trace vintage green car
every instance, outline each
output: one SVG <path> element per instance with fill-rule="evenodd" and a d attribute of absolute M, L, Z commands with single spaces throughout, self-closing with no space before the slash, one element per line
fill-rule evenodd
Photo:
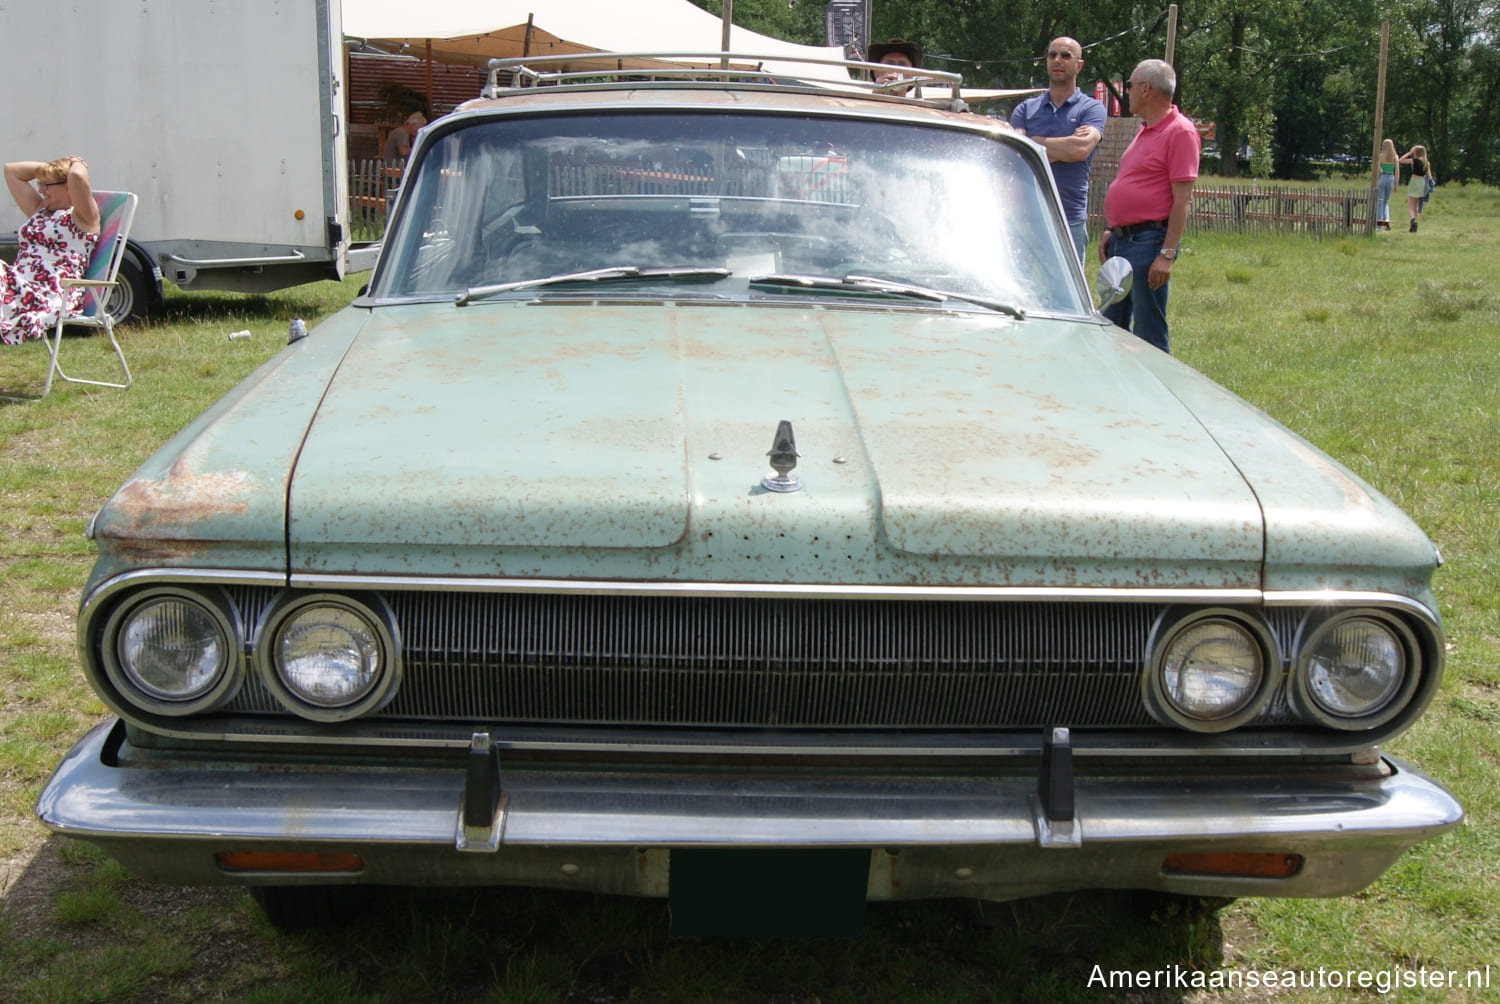
<path fill-rule="evenodd" d="M 1044 155 L 998 120 L 966 111 L 948 74 L 929 74 L 908 94 L 718 72 L 574 78 L 507 64 L 484 96 L 421 134 L 371 284 L 351 306 L 288 346 L 145 462 L 90 523 L 100 556 L 81 600 L 79 635 L 84 673 L 117 717 L 84 737 L 45 786 L 37 812 L 53 831 L 96 843 L 146 879 L 178 884 L 244 884 L 282 925 L 331 918 L 362 885 L 547 886 L 671 898 L 675 929 L 726 933 L 856 926 L 866 900 L 962 897 L 988 901 L 1091 886 L 1219 896 L 1332 896 L 1364 888 L 1410 845 L 1458 825 L 1463 811 L 1441 786 L 1379 749 L 1420 715 L 1441 682 L 1445 644 L 1430 580 L 1440 556 L 1410 519 L 1338 462 L 1182 363 L 1102 320 L 1070 242 Z"/>

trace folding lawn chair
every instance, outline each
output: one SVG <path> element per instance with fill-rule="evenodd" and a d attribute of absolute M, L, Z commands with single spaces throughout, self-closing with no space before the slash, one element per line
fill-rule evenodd
<path fill-rule="evenodd" d="M 113 319 L 105 308 L 115 287 L 138 197 L 132 192 L 94 191 L 94 197 L 99 207 L 101 222 L 99 239 L 84 277 L 63 279 L 61 283 L 64 290 L 81 287 L 87 291 L 81 307 L 77 312 L 61 312 L 51 338 L 44 336 L 49 352 L 49 366 L 41 398 L 50 393 L 54 375 L 65 381 L 125 389 L 134 381 L 113 331 Z M 104 329 L 121 367 L 124 383 L 68 376 L 62 369 L 59 360 L 63 327 L 72 324 Z"/>

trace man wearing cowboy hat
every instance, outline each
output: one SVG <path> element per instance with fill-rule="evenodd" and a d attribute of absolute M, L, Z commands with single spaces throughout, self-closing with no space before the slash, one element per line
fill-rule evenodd
<path fill-rule="evenodd" d="M 869 62 L 886 64 L 895 67 L 918 67 L 922 61 L 922 47 L 916 43 L 899 38 L 893 38 L 883 43 L 871 43 L 867 57 Z M 876 72 L 875 83 L 881 85 L 900 80 L 903 76 L 897 69 Z"/>

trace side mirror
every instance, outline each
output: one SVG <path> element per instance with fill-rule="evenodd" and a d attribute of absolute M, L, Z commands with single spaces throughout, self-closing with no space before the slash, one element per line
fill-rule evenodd
<path fill-rule="evenodd" d="M 1095 278 L 1095 292 L 1099 300 L 1099 309 L 1103 309 L 1124 299 L 1130 292 L 1133 282 L 1133 268 L 1125 258 L 1117 256 L 1108 259 L 1102 264 Z"/>

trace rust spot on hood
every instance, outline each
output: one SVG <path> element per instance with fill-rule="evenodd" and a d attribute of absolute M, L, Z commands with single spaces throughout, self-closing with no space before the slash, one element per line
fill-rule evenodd
<path fill-rule="evenodd" d="M 133 479 L 119 489 L 106 507 L 109 517 L 100 527 L 101 536 L 118 539 L 141 535 L 170 538 L 182 535 L 184 529 L 215 517 L 241 515 L 247 511 L 250 498 L 256 487 L 255 480 L 246 471 L 227 471 L 198 474 L 189 469 L 185 459 L 179 458 L 162 479 Z"/>

